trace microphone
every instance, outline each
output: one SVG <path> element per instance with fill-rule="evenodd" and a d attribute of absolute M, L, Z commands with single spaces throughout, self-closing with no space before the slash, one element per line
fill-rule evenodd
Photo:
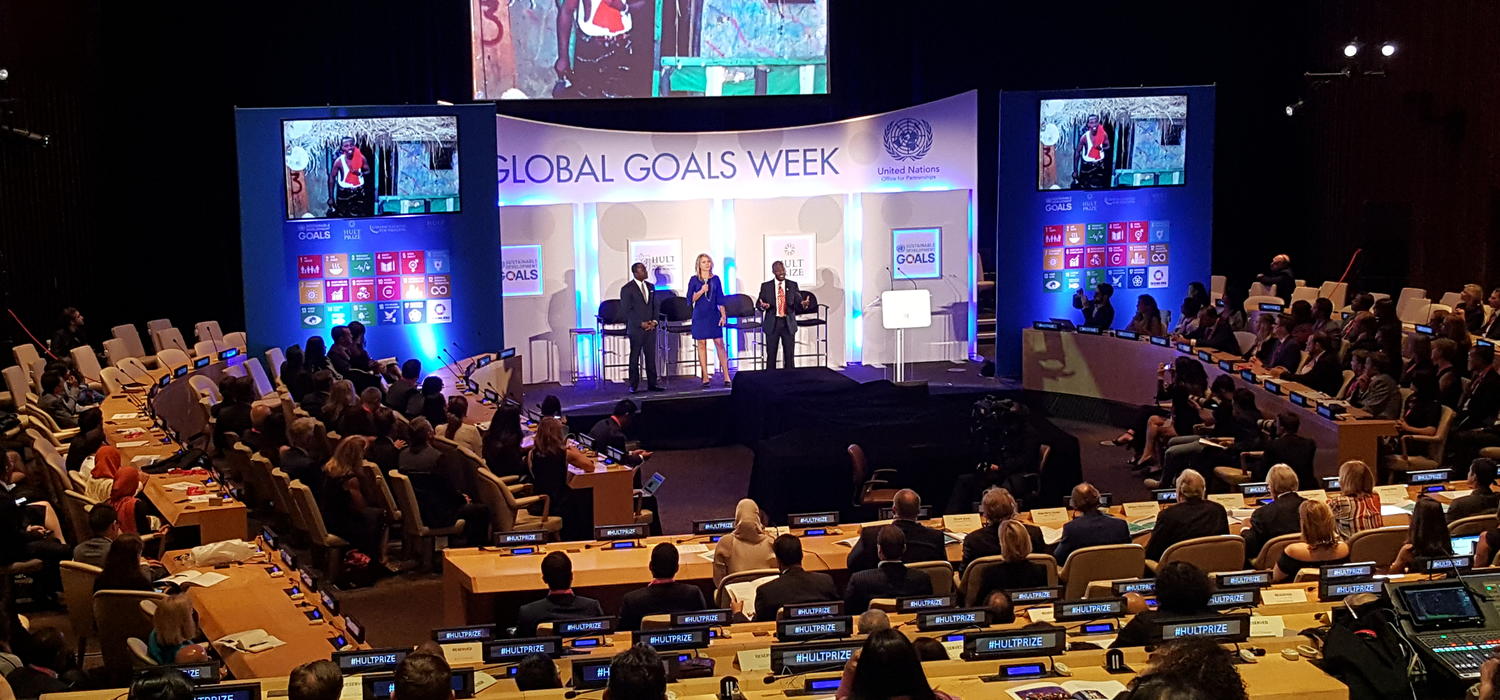
<path fill-rule="evenodd" d="M 602 687 L 588 690 L 570 690 L 564 693 L 564 698 L 570 700 L 585 695 L 605 690 L 606 689 Z"/>
<path fill-rule="evenodd" d="M 720 680 L 720 688 L 718 696 L 719 700 L 744 700 L 744 696 L 740 688 L 739 683 L 737 678 L 733 676 L 726 676 Z"/>

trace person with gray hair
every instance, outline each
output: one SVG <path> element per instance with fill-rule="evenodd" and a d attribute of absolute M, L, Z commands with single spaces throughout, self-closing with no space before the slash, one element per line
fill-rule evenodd
<path fill-rule="evenodd" d="M 891 524 L 899 529 L 905 537 L 906 546 L 902 561 L 907 563 L 925 561 L 947 561 L 947 556 L 944 536 L 941 531 L 920 524 L 921 497 L 912 489 L 901 489 L 895 493 L 892 500 L 893 520 Z M 851 573 L 875 568 L 881 559 L 877 558 L 877 538 L 884 525 L 876 525 L 863 528 L 858 539 L 847 557 L 846 568 Z"/>
<path fill-rule="evenodd" d="M 1084 481 L 1073 488 L 1069 502 L 1070 507 L 1078 515 L 1063 526 L 1061 537 L 1057 543 L 1053 555 L 1059 566 L 1063 565 L 1072 552 L 1086 547 L 1119 544 L 1129 544 L 1131 540 L 1128 524 L 1123 520 L 1111 516 L 1101 509 L 1101 494 L 1095 486 Z"/>
<path fill-rule="evenodd" d="M 880 630 L 889 629 L 891 624 L 887 613 L 883 610 L 871 608 L 860 614 L 857 619 L 857 630 L 859 635 L 868 635 Z"/>
<path fill-rule="evenodd" d="M 1206 499 L 1206 484 L 1202 475 L 1194 469 L 1186 469 L 1178 477 L 1175 483 L 1178 503 L 1164 509 L 1157 517 L 1145 554 L 1148 560 L 1157 561 L 1168 547 L 1179 542 L 1199 537 L 1229 534 L 1227 510 L 1221 505 Z"/>
<path fill-rule="evenodd" d="M 961 571 L 976 559 L 1000 554 L 999 529 L 1002 523 L 1015 517 L 1018 509 L 1016 501 L 1007 489 L 996 486 L 985 491 L 980 502 L 980 512 L 984 519 L 984 523 L 980 528 L 969 533 L 964 537 L 962 545 L 963 555 Z M 1032 543 L 1032 551 L 1039 553 L 1046 553 L 1046 546 L 1042 531 L 1036 526 L 1029 523 L 1023 523 Z"/>
<path fill-rule="evenodd" d="M 1255 510 L 1250 519 L 1249 526 L 1240 533 L 1246 540 L 1246 554 L 1248 559 L 1253 561 L 1267 542 L 1278 536 L 1298 532 L 1300 527 L 1299 509 L 1304 499 L 1298 494 L 1299 480 L 1294 470 L 1286 464 L 1278 464 L 1269 469 L 1267 481 L 1272 502 Z"/>

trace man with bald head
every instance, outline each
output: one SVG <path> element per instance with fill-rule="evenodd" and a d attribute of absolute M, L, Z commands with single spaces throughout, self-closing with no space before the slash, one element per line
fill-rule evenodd
<path fill-rule="evenodd" d="M 922 525 L 917 521 L 921 506 L 920 496 L 914 490 L 902 489 L 895 494 L 892 501 L 894 519 L 891 525 L 898 527 L 905 536 L 905 547 L 902 562 L 947 561 L 945 540 L 942 532 Z M 877 562 L 877 538 L 882 526 L 867 526 L 861 531 L 859 539 L 849 553 L 847 560 L 847 569 L 851 572 L 876 568 Z"/>
<path fill-rule="evenodd" d="M 871 600 L 878 598 L 897 598 L 932 594 L 932 580 L 925 572 L 907 567 L 904 558 L 908 543 L 901 528 L 893 524 L 876 528 L 875 542 L 879 557 L 878 566 L 870 570 L 854 572 L 850 577 L 845 597 L 846 614 L 858 614 L 867 611 Z"/>
<path fill-rule="evenodd" d="M 1128 525 L 1124 520 L 1110 516 L 1101 509 L 1101 496 L 1097 488 L 1088 482 L 1083 482 L 1073 488 L 1069 505 L 1078 515 L 1063 526 L 1061 538 L 1054 549 L 1054 557 L 1060 567 L 1064 564 L 1069 554 L 1084 547 L 1121 544 L 1128 544 L 1131 540 Z"/>
<path fill-rule="evenodd" d="M 1159 560 L 1164 551 L 1173 544 L 1195 538 L 1230 534 L 1226 510 L 1222 505 L 1206 499 L 1206 484 L 1200 473 L 1192 469 L 1185 469 L 1176 480 L 1177 503 L 1164 509 L 1158 516 L 1146 549 L 1146 559 L 1154 561 Z"/>

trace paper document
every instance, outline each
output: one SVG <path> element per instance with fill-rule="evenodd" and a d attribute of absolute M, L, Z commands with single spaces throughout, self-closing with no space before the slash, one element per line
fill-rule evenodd
<path fill-rule="evenodd" d="M 139 413 L 132 412 L 128 413 L 117 413 L 112 415 L 110 419 L 113 420 L 131 420 L 139 417 Z"/>
<path fill-rule="evenodd" d="M 743 609 L 746 615 L 753 618 L 755 603 L 756 592 L 760 586 L 777 577 L 773 576 L 767 576 L 755 580 L 732 583 L 725 587 L 732 601 L 736 600 L 744 602 Z"/>
<path fill-rule="evenodd" d="M 147 445 L 150 441 L 142 440 L 134 440 L 132 441 L 128 441 L 117 443 L 115 447 L 124 449 L 135 448 Z"/>
<path fill-rule="evenodd" d="M 235 650 L 248 653 L 254 653 L 268 650 L 284 645 L 283 641 L 268 634 L 266 630 L 257 628 L 224 636 L 215 641 L 217 643 Z"/>
<path fill-rule="evenodd" d="M 1048 545 L 1055 545 L 1061 538 L 1063 533 L 1061 529 L 1044 526 L 1038 526 L 1043 535 L 1044 543 Z"/>
<path fill-rule="evenodd" d="M 1070 700 L 1107 700 L 1125 692 L 1127 686 L 1115 681 L 1070 681 L 1060 682 L 1048 681 L 1019 686 L 1005 690 L 1007 696 L 1015 700 L 1052 700 L 1058 698 L 1066 698 Z"/>
<path fill-rule="evenodd" d="M 172 583 L 182 587 L 193 586 L 210 587 L 228 579 L 230 577 L 211 571 L 205 571 L 187 570 L 158 580 L 158 582 Z"/>

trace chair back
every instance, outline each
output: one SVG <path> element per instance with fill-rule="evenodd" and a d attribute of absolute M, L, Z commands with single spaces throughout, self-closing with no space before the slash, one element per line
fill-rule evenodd
<path fill-rule="evenodd" d="M 846 449 L 847 454 L 849 455 L 851 467 L 851 482 L 856 487 L 862 485 L 866 480 L 869 473 L 869 468 L 866 456 L 861 446 L 857 444 L 850 444 Z"/>
<path fill-rule="evenodd" d="M 1395 559 L 1405 542 L 1409 529 L 1407 525 L 1393 525 L 1357 532 L 1348 539 L 1350 561 L 1362 562 L 1373 561 L 1378 569 L 1387 569 Z"/>
<path fill-rule="evenodd" d="M 510 505 L 512 499 L 505 497 L 510 491 L 503 482 L 486 468 L 479 471 L 477 475 L 477 489 L 480 500 L 490 510 L 492 517 L 492 526 L 496 532 L 508 532 L 514 530 L 517 513 Z"/>
<path fill-rule="evenodd" d="M 95 637 L 97 629 L 93 611 L 94 583 L 102 571 L 99 567 L 80 562 L 68 560 L 59 562 L 64 602 L 67 607 L 69 620 L 74 636 L 74 640 L 81 651 L 87 646 L 85 640 Z"/>
<path fill-rule="evenodd" d="M 1252 562 L 1252 567 L 1256 569 L 1269 569 L 1275 566 L 1286 547 L 1302 540 L 1299 532 L 1286 534 L 1274 537 L 1266 541 Z"/>
<path fill-rule="evenodd" d="M 3 374 L 7 390 L 11 393 L 17 413 L 32 401 L 27 371 L 19 366 L 10 366 L 3 369 Z"/>
<path fill-rule="evenodd" d="M 117 338 L 112 338 L 104 341 L 103 346 L 106 359 L 112 366 L 130 355 L 125 342 Z"/>
<path fill-rule="evenodd" d="M 158 355 L 165 349 L 174 349 L 186 353 L 188 350 L 188 346 L 180 331 L 173 327 L 152 331 L 152 339 Z"/>
<path fill-rule="evenodd" d="M 156 661 L 150 654 L 148 644 L 139 637 L 129 637 L 126 641 L 129 650 L 137 667 L 147 668 L 160 665 Z"/>
<path fill-rule="evenodd" d="M 1354 370 L 1346 369 L 1342 371 L 1342 380 L 1341 385 L 1336 395 L 1338 397 L 1344 397 L 1349 387 L 1355 378 Z"/>
<path fill-rule="evenodd" d="M 270 503 L 274 509 L 277 501 L 276 496 L 276 488 L 272 480 L 271 472 L 274 467 L 267 457 L 252 450 L 242 443 L 236 443 L 232 448 L 232 453 L 238 453 L 244 449 L 243 478 L 250 488 L 254 506 L 263 506 Z"/>
<path fill-rule="evenodd" d="M 13 354 L 16 362 L 20 367 L 25 368 L 28 374 L 28 380 L 32 383 L 35 388 L 39 381 L 39 377 L 31 376 L 33 367 L 41 358 L 36 346 L 30 343 L 25 343 L 19 345 L 13 346 Z"/>
<path fill-rule="evenodd" d="M 163 330 L 173 327 L 169 319 L 155 319 L 147 322 L 146 326 L 148 333 L 154 333 Z"/>
<path fill-rule="evenodd" d="M 201 340 L 194 343 L 192 351 L 193 356 L 198 357 L 214 357 L 217 361 L 217 355 L 220 350 L 224 349 L 225 345 L 217 340 L 210 339 L 208 340 Z"/>
<path fill-rule="evenodd" d="M 810 314 L 815 315 L 819 314 L 820 306 L 821 306 L 815 293 L 808 291 L 800 291 L 801 302 L 804 306 L 797 307 L 796 311 L 796 315 L 806 315 Z"/>
<path fill-rule="evenodd" d="M 68 521 L 73 538 L 73 545 L 93 537 L 88 525 L 88 512 L 98 501 L 76 490 L 68 489 L 63 492 L 62 507 L 64 515 Z M 69 610 L 74 609 L 69 602 Z M 92 594 L 92 586 L 88 591 Z"/>
<path fill-rule="evenodd" d="M 1059 568 L 1055 559 L 1052 555 L 1034 552 L 1027 557 L 1028 561 L 1041 564 L 1046 571 L 1048 586 L 1054 586 L 1058 584 L 1059 578 Z"/>
<path fill-rule="evenodd" d="M 714 593 L 715 608 L 730 608 L 731 604 L 728 586 L 732 584 L 758 580 L 764 578 L 771 578 L 779 575 L 779 570 L 771 568 L 763 569 L 749 569 L 728 574 L 721 579 Z"/>
<path fill-rule="evenodd" d="M 1310 304 L 1314 303 L 1317 298 L 1317 289 L 1312 287 L 1304 286 L 1295 287 L 1291 296 L 1291 304 L 1300 301 L 1305 301 Z"/>
<path fill-rule="evenodd" d="M 1244 308 L 1247 314 L 1254 314 L 1260 312 L 1260 304 L 1265 303 L 1276 304 L 1280 305 L 1285 303 L 1281 298 L 1270 294 L 1252 294 L 1245 299 Z"/>
<path fill-rule="evenodd" d="M 277 510 L 285 515 L 295 530 L 305 532 L 306 528 L 299 509 L 293 499 L 290 488 L 291 480 L 285 472 L 278 468 L 273 468 L 270 472 L 273 488 L 273 499 Z"/>
<path fill-rule="evenodd" d="M 220 341 L 221 347 L 235 347 L 244 350 L 247 348 L 247 334 L 243 331 L 225 333 Z"/>
<path fill-rule="evenodd" d="M 253 383 L 256 396 L 260 398 L 269 398 L 274 397 L 276 393 L 275 386 L 271 381 L 259 359 L 254 357 L 248 357 L 241 366 L 245 368 Z"/>
<path fill-rule="evenodd" d="M 218 322 L 210 320 L 211 321 L 201 321 L 195 324 L 194 333 L 196 341 L 206 341 L 223 342 L 224 336 Z"/>
<path fill-rule="evenodd" d="M 1469 535 L 1483 533 L 1496 528 L 1500 524 L 1495 513 L 1460 518 L 1447 525 L 1451 536 Z"/>
<path fill-rule="evenodd" d="M 608 299 L 601 302 L 598 307 L 596 315 L 598 322 L 602 325 L 623 325 L 625 321 L 622 302 L 618 299 Z"/>
<path fill-rule="evenodd" d="M 146 638 L 152 630 L 152 625 L 139 603 L 144 600 L 163 601 L 167 596 L 158 592 L 104 589 L 93 593 L 92 608 L 97 625 L 101 654 L 106 670 L 116 674 L 127 673 L 133 665 L 133 656 L 128 647 L 127 640 L 131 637 Z"/>
<path fill-rule="evenodd" d="M 724 304 L 726 316 L 731 319 L 753 318 L 755 314 L 755 305 L 751 297 L 746 294 L 734 294 L 724 297 Z"/>
<path fill-rule="evenodd" d="M 316 546 L 332 546 L 334 537 L 328 531 L 320 509 L 310 487 L 298 481 L 292 481 L 289 486 L 290 493 L 301 509 L 308 528 L 308 535 Z M 330 484 L 327 488 L 337 488 Z"/>
<path fill-rule="evenodd" d="M 641 630 L 646 631 L 668 629 L 672 627 L 671 622 L 672 614 L 655 614 L 653 615 L 646 615 L 641 618 Z"/>
<path fill-rule="evenodd" d="M 1223 296 L 1227 288 L 1227 277 L 1222 275 L 1210 275 L 1210 292 L 1211 298 L 1216 300 Z"/>
<path fill-rule="evenodd" d="M 282 379 L 280 375 L 282 365 L 285 361 L 285 355 L 282 348 L 273 346 L 265 351 L 264 354 L 268 367 L 269 373 L 278 387 L 283 386 Z"/>
<path fill-rule="evenodd" d="M 122 372 L 126 379 L 126 383 L 135 383 L 149 386 L 153 381 L 151 374 L 142 360 L 136 357 L 125 357 L 114 364 Z"/>
<path fill-rule="evenodd" d="M 70 349 L 69 353 L 75 367 L 83 376 L 86 382 L 101 382 L 101 368 L 97 355 L 91 346 L 84 345 Z"/>
<path fill-rule="evenodd" d="M 1058 577 L 1065 583 L 1064 599 L 1082 598 L 1086 595 L 1090 581 L 1140 577 L 1145 565 L 1144 547 L 1138 544 L 1117 544 L 1086 547 L 1070 552 Z"/>
<path fill-rule="evenodd" d="M 390 522 L 402 522 L 403 515 L 397 504 L 386 480 L 377 465 L 366 460 L 360 466 L 360 475 L 362 483 L 368 490 L 370 495 L 375 497 L 367 500 L 376 506 L 382 508 Z"/>
<path fill-rule="evenodd" d="M 1430 316 L 1431 302 L 1424 298 L 1409 298 L 1397 302 L 1397 318 L 1403 322 L 1418 324 L 1427 322 Z"/>
<path fill-rule="evenodd" d="M 115 396 L 122 392 L 125 379 L 122 374 L 121 370 L 115 367 L 105 367 L 100 370 L 99 376 L 107 396 Z"/>
<path fill-rule="evenodd" d="M 919 571 L 925 574 L 931 579 L 933 595 L 946 595 L 954 592 L 954 570 L 952 564 L 946 561 L 922 561 L 908 563 L 906 568 Z"/>
<path fill-rule="evenodd" d="M 661 312 L 669 323 L 684 323 L 692 320 L 692 305 L 687 298 L 673 295 L 663 299 L 661 305 Z"/>
<path fill-rule="evenodd" d="M 157 357 L 159 366 L 166 368 L 174 368 L 190 364 L 190 359 L 186 350 L 174 347 L 165 347 L 158 352 Z"/>
<path fill-rule="evenodd" d="M 409 477 L 393 470 L 388 475 L 388 481 L 402 516 L 403 526 L 409 536 L 425 536 L 428 530 L 423 522 L 420 511 L 419 503 Z"/>
<path fill-rule="evenodd" d="M 1172 545 L 1165 550 L 1158 565 L 1164 565 L 1173 561 L 1185 561 L 1193 564 L 1207 573 L 1242 570 L 1245 560 L 1245 540 L 1237 535 L 1217 535 L 1189 539 Z"/>
<path fill-rule="evenodd" d="M 193 375 L 189 377 L 189 385 L 193 388 L 200 398 L 209 400 L 211 404 L 217 404 L 222 401 L 222 397 L 217 386 L 212 379 L 203 375 Z"/>
<path fill-rule="evenodd" d="M 138 330 L 133 324 L 123 324 L 112 327 L 112 339 L 121 341 L 123 354 L 118 357 L 112 355 L 108 358 L 112 362 L 117 362 L 125 357 L 145 357 L 147 353 Z M 109 341 L 105 341 L 107 352 Z"/>

